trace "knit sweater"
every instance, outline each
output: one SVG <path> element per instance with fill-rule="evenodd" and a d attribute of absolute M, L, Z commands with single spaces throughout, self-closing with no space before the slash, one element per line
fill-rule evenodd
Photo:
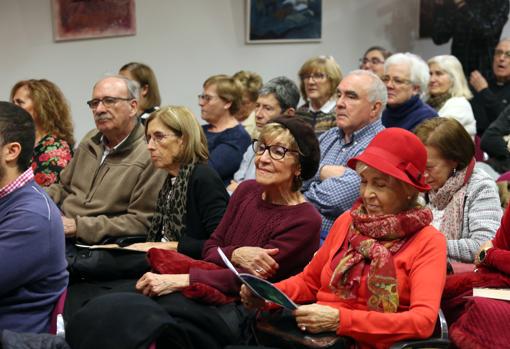
<path fill-rule="evenodd" d="M 335 265 L 332 265 L 332 261 L 344 244 L 352 219 L 349 210 L 336 220 L 325 242 L 304 270 L 299 274 L 275 285 L 298 304 L 317 303 L 339 309 L 340 319 L 336 334 L 351 337 L 363 348 L 387 348 L 396 341 L 412 338 L 427 338 L 432 334 L 437 317 L 446 274 L 446 246 L 444 237 L 434 228 L 429 226 L 414 234 L 393 257 L 396 271 L 399 305 L 397 313 L 385 313 L 368 310 L 367 301 L 368 293 L 366 276 L 362 276 L 358 293 L 355 299 L 343 299 L 333 293 L 329 286 Z"/>
<path fill-rule="evenodd" d="M 465 97 L 450 97 L 438 111 L 438 115 L 441 117 L 450 117 L 455 119 L 461 123 L 464 127 L 470 136 L 474 139 L 476 132 L 476 123 L 473 111 L 469 102 Z"/>
<path fill-rule="evenodd" d="M 484 242 L 493 238 L 500 224 L 502 213 L 498 191 L 497 187 L 493 179 L 482 170 L 475 166 L 473 173 L 468 183 L 464 200 L 463 221 L 457 223 L 462 224 L 462 230 L 459 240 L 447 240 L 448 256 L 451 261 L 456 262 L 473 263 L 474 258 L 476 253 Z M 439 229 L 442 220 L 450 218 L 443 216 L 443 212 L 434 207 L 431 203 L 428 203 L 429 208 L 433 211 L 434 219 L 432 225 Z M 436 219 L 439 215 L 443 219 Z"/>
<path fill-rule="evenodd" d="M 47 332 L 49 328 L 50 315 L 59 296 L 67 286 L 68 274 L 66 270 L 67 264 L 65 257 L 64 233 L 59 210 L 43 190 L 32 180 L 20 188 L 0 199 L 0 261 L 2 268 L 0 275 L 0 329 L 7 329 L 18 332 Z"/>
<path fill-rule="evenodd" d="M 412 131 L 419 124 L 425 120 L 438 116 L 437 112 L 431 107 L 423 102 L 418 95 L 415 95 L 401 105 L 393 107 L 387 106 L 382 115 L 382 123 L 386 128 L 393 127 L 397 127 Z"/>
<path fill-rule="evenodd" d="M 202 255 L 205 260 L 224 267 L 223 262 L 217 251 L 217 246 L 221 247 L 226 256 L 230 259 L 234 250 L 244 246 L 256 246 L 269 249 L 278 248 L 279 252 L 273 257 L 279 266 L 277 273 L 269 280 L 274 281 L 281 280 L 295 274 L 303 269 L 319 246 L 319 239 L 321 224 L 320 216 L 314 207 L 308 203 L 289 206 L 275 205 L 262 200 L 263 187 L 253 180 L 249 180 L 240 184 L 232 196 L 224 216 L 219 225 L 209 240 L 205 243 Z M 234 294 L 238 292 L 240 285 L 238 280 L 229 269 L 213 270 L 190 268 L 190 284 L 197 282 L 208 284 L 227 294 Z"/>

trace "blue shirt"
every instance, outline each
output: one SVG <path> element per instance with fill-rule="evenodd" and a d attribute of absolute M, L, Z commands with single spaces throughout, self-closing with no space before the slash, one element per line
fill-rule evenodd
<path fill-rule="evenodd" d="M 350 209 L 355 200 L 359 197 L 360 178 L 356 172 L 347 166 L 343 175 L 329 178 L 322 181 L 320 179 L 320 169 L 316 174 L 313 178 L 305 182 L 303 188 L 304 194 L 307 200 L 313 204 L 319 211 L 322 217 L 322 225 L 321 242 L 325 239 L 334 221 L 338 217 L 345 211 Z M 365 149 L 376 134 L 384 129 L 380 119 L 378 119 L 370 124 L 353 133 L 349 143 L 345 143 L 343 130 L 338 128 L 330 129 L 319 137 L 321 155 L 320 168 L 326 165 L 339 165 L 346 166 L 349 159 L 358 155 Z"/>
<path fill-rule="evenodd" d="M 252 147 L 249 146 L 243 156 L 241 164 L 238 171 L 234 175 L 234 179 L 237 183 L 241 183 L 243 181 L 251 179 L 255 179 L 256 172 L 255 161 L 255 153 Z"/>

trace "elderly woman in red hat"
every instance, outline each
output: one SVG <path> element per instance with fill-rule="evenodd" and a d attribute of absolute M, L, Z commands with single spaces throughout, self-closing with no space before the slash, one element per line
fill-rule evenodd
<path fill-rule="evenodd" d="M 357 171 L 361 178 L 360 198 L 351 209 L 336 220 L 325 242 L 305 269 L 299 274 L 276 284 L 278 288 L 298 304 L 302 304 L 293 313 L 298 327 L 303 331 L 314 333 L 333 331 L 339 335 L 352 337 L 361 348 L 386 348 L 396 341 L 411 338 L 426 338 L 432 334 L 437 317 L 446 273 L 446 242 L 444 236 L 430 225 L 432 212 L 418 203 L 419 193 L 430 189 L 424 180 L 427 156 L 425 148 L 417 137 L 405 129 L 389 128 L 379 133 L 360 156 L 349 160 L 348 165 Z M 264 303 L 243 286 L 241 296 L 246 307 L 260 307 Z"/>

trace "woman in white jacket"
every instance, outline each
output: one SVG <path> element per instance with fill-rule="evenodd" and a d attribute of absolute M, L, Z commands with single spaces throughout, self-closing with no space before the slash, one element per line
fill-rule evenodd
<path fill-rule="evenodd" d="M 462 124 L 470 136 L 474 139 L 476 132 L 476 123 L 472 109 L 468 100 L 472 98 L 472 94 L 469 88 L 463 72 L 462 66 L 456 57 L 449 55 L 439 55 L 428 60 L 430 75 L 427 103 L 432 107 L 437 110 L 440 117 L 450 117 L 455 119 Z"/>

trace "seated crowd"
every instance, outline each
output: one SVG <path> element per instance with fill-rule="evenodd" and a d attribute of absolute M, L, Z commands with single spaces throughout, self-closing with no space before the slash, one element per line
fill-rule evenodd
<path fill-rule="evenodd" d="M 66 339 L 73 348 L 93 339 L 96 347 L 125 346 L 127 331 L 136 333 L 137 340 L 186 348 L 222 348 L 228 345 L 252 344 L 256 309 L 271 312 L 277 305 L 266 303 L 246 288 L 222 260 L 222 253 L 238 271 L 270 281 L 299 306 L 291 313 L 298 329 L 309 336 L 329 331 L 346 337 L 361 348 L 387 348 L 399 340 L 430 337 L 441 307 L 445 309 L 460 342 L 465 342 L 464 323 L 470 303 L 458 299 L 470 293 L 481 275 L 468 276 L 467 287 L 458 290 L 458 275 L 446 276 L 449 267 L 473 270 L 476 265 L 497 287 L 510 286 L 507 258 L 508 213 L 504 215 L 494 176 L 510 170 L 510 107 L 506 108 L 510 73 L 510 40 L 502 39 L 493 57 L 493 77 L 485 77 L 475 70 L 466 79 L 461 62 L 451 54 L 432 57 L 426 62 L 414 53 L 392 53 L 380 46 L 370 47 L 360 60 L 360 69 L 343 74 L 333 56 L 313 56 L 303 64 L 296 75 L 299 84 L 282 75 L 264 82 L 259 74 L 247 71 L 213 75 L 205 80 L 198 98 L 203 126 L 186 106 L 162 105 L 156 75 L 149 66 L 135 61 L 121 66 L 119 74 L 105 77 L 93 84 L 89 105 L 96 127 L 75 143 L 70 109 L 60 88 L 48 80 L 22 80 L 13 85 L 9 102 L 0 102 L 0 258 L 11 265 L 0 278 L 0 331 L 48 333 L 58 299 L 66 296 Z M 105 245 L 93 251 L 110 259 L 120 252 L 143 267 L 126 278 L 115 273 L 97 280 L 65 265 L 81 257 L 79 244 Z M 142 328 L 136 326 L 155 311 L 161 315 Z M 480 144 L 487 157 L 477 161 L 476 152 Z M 144 305 L 134 313 L 125 301 Z M 86 326 L 99 317 L 103 326 Z"/>

